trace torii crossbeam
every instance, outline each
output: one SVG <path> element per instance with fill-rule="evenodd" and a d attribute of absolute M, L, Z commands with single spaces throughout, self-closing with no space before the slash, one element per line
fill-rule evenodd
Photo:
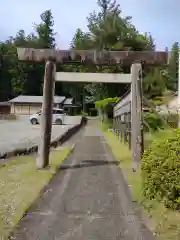
<path fill-rule="evenodd" d="M 168 59 L 168 52 L 162 51 L 157 52 L 153 51 L 108 51 L 102 50 L 104 51 L 90 50 L 64 50 L 44 49 L 22 48 L 17 48 L 18 56 L 19 60 L 24 61 L 40 62 L 44 62 L 48 60 L 53 60 L 57 63 L 63 63 L 65 64 L 70 63 L 89 64 L 104 65 L 109 64 L 113 65 L 116 64 L 120 64 L 131 65 L 135 61 L 140 63 L 144 63 L 148 65 L 162 64 L 166 64 Z"/>

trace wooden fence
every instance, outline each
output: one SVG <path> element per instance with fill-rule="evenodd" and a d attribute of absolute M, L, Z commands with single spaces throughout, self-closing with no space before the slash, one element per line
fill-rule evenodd
<path fill-rule="evenodd" d="M 130 150 L 131 148 L 131 102 L 132 96 L 131 92 L 124 96 L 124 97 L 120 102 L 115 105 L 114 109 L 114 113 L 113 127 L 114 131 L 118 136 L 121 141 L 125 143 L 128 143 Z"/>

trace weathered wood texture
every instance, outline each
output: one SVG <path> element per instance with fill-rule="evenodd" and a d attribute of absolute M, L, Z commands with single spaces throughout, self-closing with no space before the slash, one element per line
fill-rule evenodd
<path fill-rule="evenodd" d="M 83 82 L 88 83 L 86 82 L 97 83 L 130 83 L 131 81 L 131 75 L 129 74 L 124 74 L 118 73 L 120 74 L 110 73 L 88 73 L 70 72 L 56 72 L 56 75 L 55 79 L 56 81 L 67 82 Z"/>
<path fill-rule="evenodd" d="M 141 100 L 139 80 L 139 74 L 141 70 L 141 64 L 133 64 L 131 68 L 132 83 L 131 86 L 132 99 L 131 108 L 131 137 L 132 135 L 131 141 L 132 151 L 133 163 L 133 167 L 134 171 L 137 171 L 138 170 L 141 159 L 141 155 L 142 151 L 141 146 L 142 148 L 141 123 L 141 117 L 142 111 L 141 104 Z"/>
<path fill-rule="evenodd" d="M 114 118 L 115 117 L 121 116 L 127 113 L 130 113 L 131 111 L 131 105 L 132 93 L 130 92 L 129 94 L 125 96 L 115 105 L 113 109 L 114 114 Z"/>
<path fill-rule="evenodd" d="M 141 92 L 141 86 L 139 83 L 139 74 L 141 70 L 141 64 L 132 64 L 131 71 L 131 92 L 125 96 L 115 105 L 113 110 L 114 112 L 114 129 L 116 133 L 116 134 L 120 135 L 120 139 L 125 143 L 128 142 L 130 147 L 132 151 L 133 166 L 133 170 L 136 171 L 138 168 L 140 163 L 142 151 L 143 144 L 143 140 L 142 136 L 143 136 L 141 129 L 142 125 L 141 117 L 142 115 Z"/>
<path fill-rule="evenodd" d="M 166 64 L 168 61 L 168 52 L 139 51 L 107 51 L 85 50 L 61 50 L 43 49 L 21 48 L 17 48 L 18 58 L 22 61 L 43 62 L 47 60 L 52 59 L 59 63 L 84 63 L 102 65 L 111 64 L 111 65 L 120 63 L 129 65 L 133 63 L 138 62 L 147 64 L 151 65 L 158 64 Z"/>
<path fill-rule="evenodd" d="M 51 139 L 52 123 L 52 109 L 54 93 L 54 88 L 56 67 L 54 63 L 50 61 L 47 61 L 46 63 L 44 77 L 43 98 L 42 111 L 41 124 L 40 122 L 41 132 L 41 139 L 40 144 L 38 150 L 38 155 L 36 161 L 37 168 L 40 169 L 45 167 L 48 166 L 49 162 L 50 143 Z"/>

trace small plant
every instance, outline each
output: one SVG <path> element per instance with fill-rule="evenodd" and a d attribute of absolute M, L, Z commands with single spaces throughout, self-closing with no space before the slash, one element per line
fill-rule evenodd
<path fill-rule="evenodd" d="M 173 130 L 167 135 L 161 135 L 161 138 L 156 139 L 149 147 L 144 153 L 141 166 L 142 173 L 143 189 L 143 195 L 150 199 L 157 199 L 164 202 L 165 206 L 169 207 L 173 209 L 180 209 L 180 130 Z"/>
<path fill-rule="evenodd" d="M 87 117 L 88 115 L 88 113 L 81 111 L 81 116 Z"/>

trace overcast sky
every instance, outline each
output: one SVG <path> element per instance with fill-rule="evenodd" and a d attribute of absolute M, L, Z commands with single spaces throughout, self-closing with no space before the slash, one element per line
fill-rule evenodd
<path fill-rule="evenodd" d="M 86 16 L 92 11 L 97 9 L 96 0 L 50 0 L 29 0 L 31 1 L 23 0 L 0 0 L 0 41 L 4 40 L 11 36 L 15 35 L 19 29 L 24 29 L 27 34 L 33 31 L 33 22 L 39 23 L 40 19 L 40 14 L 47 9 L 51 9 L 55 20 L 55 31 L 58 32 L 57 37 L 58 47 L 62 49 L 64 48 L 68 48 L 73 35 L 78 27 L 79 28 L 86 29 Z M 128 15 L 132 16 L 132 21 L 139 31 L 144 32 L 150 32 L 155 40 L 158 49 L 163 50 L 166 46 L 170 47 L 174 41 L 180 41 L 180 0 L 117 0 L 121 5 L 123 11 L 123 15 Z"/>

